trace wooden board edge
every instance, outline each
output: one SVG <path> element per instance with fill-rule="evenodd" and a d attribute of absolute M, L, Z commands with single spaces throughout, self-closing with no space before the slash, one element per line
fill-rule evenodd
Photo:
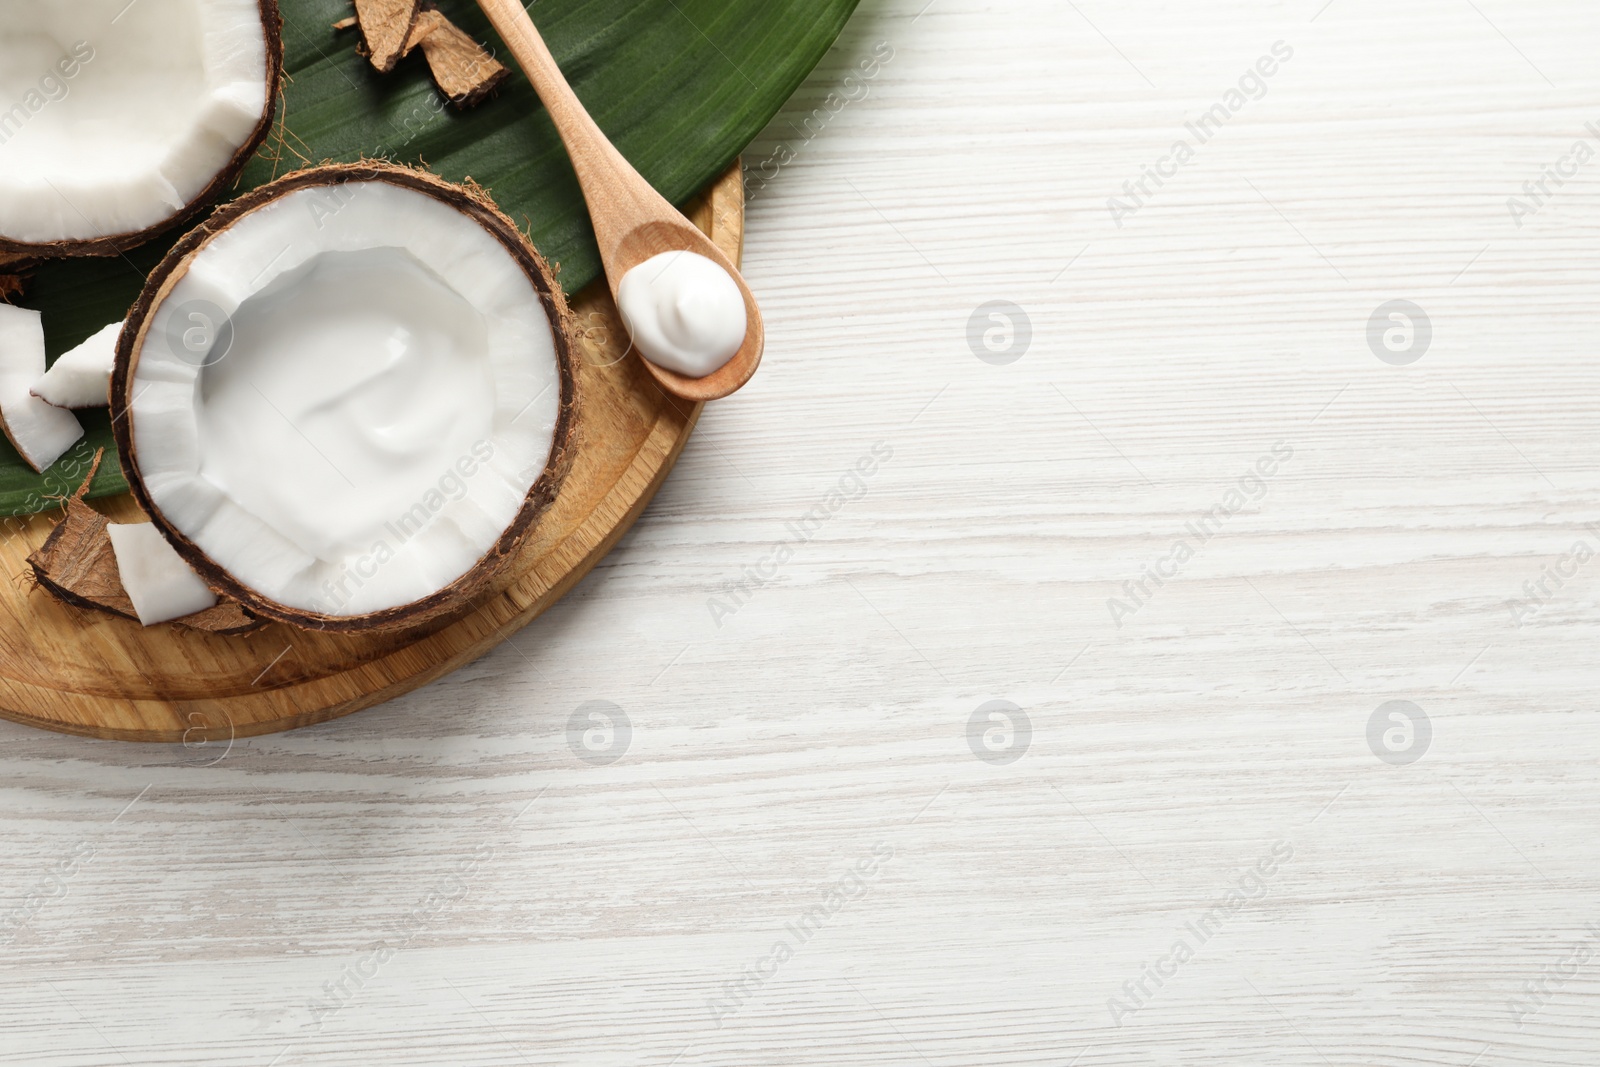
<path fill-rule="evenodd" d="M 228 705 L 255 699 L 281 701 L 298 691 L 327 686 L 339 679 L 373 670 L 428 643 L 442 640 L 466 619 L 341 675 L 321 677 L 243 697 L 176 701 L 71 694 L 0 676 L 0 719 L 58 733 L 115 741 L 198 744 L 271 734 L 329 721 L 385 702 L 418 689 L 484 656 L 549 609 L 593 570 L 643 514 L 675 466 L 699 420 L 704 405 L 675 402 L 667 398 L 683 422 L 659 451 L 649 446 L 669 420 L 660 418 L 601 504 L 629 494 L 630 475 L 643 465 L 656 464 L 656 469 L 602 538 L 525 608 L 494 628 L 491 634 L 421 670 L 352 699 L 293 716 L 259 719 L 239 726 L 227 712 Z M 742 262 L 744 239 L 744 191 L 741 163 L 737 161 L 702 193 L 702 207 L 713 221 L 713 235 L 735 262 Z M 132 719 L 178 718 L 174 727 L 111 728 L 83 719 L 45 718 L 14 709 L 40 703 L 60 706 L 64 700 L 87 711 L 121 705 Z M 494 595 L 506 597 L 509 587 Z"/>

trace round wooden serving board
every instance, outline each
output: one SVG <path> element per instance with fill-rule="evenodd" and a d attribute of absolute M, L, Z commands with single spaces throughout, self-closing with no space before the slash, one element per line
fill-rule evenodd
<path fill-rule="evenodd" d="M 241 637 L 220 637 L 164 625 L 146 629 L 128 620 L 64 605 L 36 586 L 25 558 L 47 538 L 60 513 L 41 514 L 0 538 L 0 559 L 10 580 L 0 591 L 0 717 L 36 727 L 109 739 L 196 743 L 286 730 L 342 716 L 413 690 L 483 655 L 551 606 L 599 561 L 643 511 L 685 446 L 701 408 L 665 395 L 636 357 L 627 353 L 627 339 L 602 278 L 572 300 L 579 332 L 577 457 L 555 503 L 535 527 L 498 591 L 459 620 L 429 632 L 377 636 L 313 633 L 278 624 Z M 743 248 L 743 181 L 737 163 L 685 210 L 736 264 Z M 130 496 L 95 503 L 116 521 L 144 521 Z"/>

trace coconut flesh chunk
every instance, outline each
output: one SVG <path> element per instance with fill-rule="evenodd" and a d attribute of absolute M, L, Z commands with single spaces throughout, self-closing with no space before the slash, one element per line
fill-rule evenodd
<path fill-rule="evenodd" d="M 75 409 L 107 406 L 109 382 L 122 322 L 106 326 L 76 347 L 62 354 L 31 388 L 32 394 L 58 408 Z"/>
<path fill-rule="evenodd" d="M 130 416 L 117 441 L 136 493 L 201 573 L 253 611 L 300 624 L 328 625 L 436 604 L 526 528 L 534 484 L 550 485 L 552 458 L 569 425 L 570 377 L 566 340 L 551 325 L 563 303 L 534 286 L 531 251 L 501 215 L 498 236 L 457 202 L 475 203 L 457 188 L 401 170 L 401 178 L 319 184 L 295 175 L 224 209 L 226 224 L 210 235 L 192 234 L 153 276 L 146 295 L 165 290 L 153 309 L 135 306 L 113 379 L 114 407 L 127 403 Z M 194 335 L 195 321 L 216 324 L 211 334 Z"/>
<path fill-rule="evenodd" d="M 5 0 L 0 3 L 0 249 L 58 254 L 104 253 L 131 246 L 207 199 L 259 144 L 271 122 L 282 55 L 274 0 Z"/>
<path fill-rule="evenodd" d="M 113 548 L 121 581 L 142 625 L 149 626 L 185 617 L 213 607 L 218 599 L 152 524 L 107 524 L 106 530 Z"/>
<path fill-rule="evenodd" d="M 90 469 L 77 491 L 65 501 L 64 514 L 42 546 L 29 555 L 27 560 L 40 587 L 68 605 L 137 620 L 138 614 L 121 580 L 114 547 L 108 533 L 109 521 L 83 501 L 92 483 L 103 456 L 103 448 L 95 453 Z M 219 600 L 212 608 L 174 620 L 178 625 L 211 633 L 228 635 L 248 633 L 266 624 L 244 612 L 236 602 Z"/>
<path fill-rule="evenodd" d="M 41 317 L 38 311 L 0 304 L 0 418 L 6 435 L 23 459 L 37 472 L 43 473 L 84 434 L 83 428 L 72 413 L 51 405 L 33 395 L 30 390 L 44 372 L 45 344 Z"/>

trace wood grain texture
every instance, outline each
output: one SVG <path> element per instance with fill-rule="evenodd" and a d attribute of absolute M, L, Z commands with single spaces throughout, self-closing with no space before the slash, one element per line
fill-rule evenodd
<path fill-rule="evenodd" d="M 1518 629 L 1509 608 L 1599 520 L 1600 158 L 1517 228 L 1506 203 L 1600 121 L 1600 10 L 1574 2 L 1220 3 L 868 0 L 825 65 L 746 157 L 751 194 L 746 274 L 767 312 L 769 354 L 751 386 L 708 410 L 643 519 L 571 594 L 501 648 L 429 687 L 348 719 L 225 746 L 131 746 L 0 726 L 0 916 L 32 915 L 0 958 L 0 1057 L 30 1067 L 344 1065 L 787 1067 L 1593 1067 L 1600 1042 L 1600 960 L 1551 980 L 1598 913 L 1600 563 L 1587 561 Z M 1254 100 L 1119 230 L 1105 207 L 1281 39 L 1296 52 Z M 1268 486 L 1119 629 L 1106 607 L 1281 440 L 1295 449 Z M 1283 840 L 1294 854 L 1138 1012 L 1116 1024 L 1107 1008 Z M 844 881 L 853 894 L 720 1025 L 707 1007 Z M 1367 746 L 1368 719 L 1388 700 L 1412 700 L 1431 717 L 1432 747 L 1409 767 L 1382 763 Z M 1381 363 L 1365 336 L 1374 309 L 1411 299 L 1432 319 L 1431 350 L 1409 367 Z M 1031 316 L 1032 347 L 1008 367 L 974 357 L 967 322 L 989 300 L 1011 300 Z M 1032 738 L 1015 764 L 974 759 L 968 720 L 995 698 L 1027 711 Z M 568 722 L 598 699 L 624 708 L 632 731 L 621 759 L 602 765 Z M 1521 1026 L 1507 1003 L 1543 978 L 1551 995 Z M 893 450 L 859 490 L 846 475 L 881 440 Z M 848 873 L 881 842 L 895 851 L 855 888 Z M 893 53 L 873 78 L 858 73 L 882 41 Z M 79 841 L 95 852 L 56 885 Z M 717 625 L 708 598 L 743 601 Z M 842 479 L 850 500 L 818 519 Z M 343 982 L 338 1011 L 313 1012 Z"/>
<path fill-rule="evenodd" d="M 430 681 L 490 650 L 554 603 L 594 565 L 640 513 L 672 467 L 698 416 L 698 408 L 665 395 L 627 350 L 625 334 L 602 326 L 617 314 L 604 288 L 595 285 L 572 301 L 579 325 L 577 455 L 554 505 L 538 522 L 493 593 L 456 622 L 386 634 L 338 635 L 275 624 L 243 636 L 214 636 L 172 626 L 146 627 L 62 602 L 29 581 L 26 560 L 50 534 L 60 513 L 14 524 L 0 543 L 0 563 L 14 579 L 0 589 L 0 717 L 70 733 L 123 740 L 169 742 L 223 741 L 307 725 L 369 707 Z M 742 238 L 742 175 L 733 168 L 689 211 L 737 259 Z M 96 505 L 115 521 L 144 521 L 131 496 Z"/>

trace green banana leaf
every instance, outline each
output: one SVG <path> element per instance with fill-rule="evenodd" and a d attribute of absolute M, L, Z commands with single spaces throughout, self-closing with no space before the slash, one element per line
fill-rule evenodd
<path fill-rule="evenodd" d="M 425 164 L 449 180 L 471 177 L 484 186 L 558 268 L 563 287 L 573 293 L 600 275 L 600 265 L 584 202 L 563 147 L 534 92 L 476 5 L 467 0 L 443 0 L 442 11 L 513 69 L 496 96 L 462 114 L 447 105 L 434 87 L 419 49 L 385 76 L 356 54 L 357 31 L 336 32 L 331 25 L 351 13 L 350 0 L 281 0 L 286 75 L 279 124 L 241 178 L 234 196 L 306 163 L 378 157 Z M 630 161 L 669 199 L 680 204 L 728 166 L 771 119 L 828 50 L 856 6 L 857 0 L 541 0 L 530 9 L 550 48 L 596 120 Z M 22 304 L 42 311 L 50 361 L 100 328 L 125 316 L 150 270 L 177 238 L 176 233 L 120 257 L 47 263 L 33 273 Z M 108 450 L 90 496 L 108 496 L 126 490 L 105 411 L 80 412 L 87 437 L 43 475 L 35 474 L 0 437 L 0 515 L 20 516 L 53 507 L 82 481 L 96 448 Z"/>

